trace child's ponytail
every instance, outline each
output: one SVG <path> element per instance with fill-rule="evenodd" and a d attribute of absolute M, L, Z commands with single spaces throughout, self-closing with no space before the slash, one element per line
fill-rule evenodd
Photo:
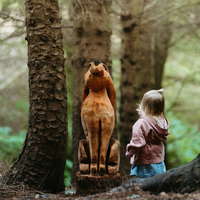
<path fill-rule="evenodd" d="M 164 93 L 164 89 L 162 88 L 158 90 L 158 94 L 159 93 L 163 95 Z"/>

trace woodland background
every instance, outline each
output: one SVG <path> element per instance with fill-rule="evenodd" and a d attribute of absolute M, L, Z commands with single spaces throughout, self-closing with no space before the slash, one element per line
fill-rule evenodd
<path fill-rule="evenodd" d="M 139 1 L 138 14 L 137 18 L 147 35 L 154 35 L 159 32 L 161 40 L 169 36 L 170 40 L 167 43 L 166 59 L 163 64 L 164 68 L 161 85 L 164 89 L 166 102 L 165 113 L 170 123 L 170 136 L 166 143 L 166 159 L 167 169 L 179 166 L 188 162 L 195 158 L 199 153 L 200 137 L 200 126 L 199 122 L 200 112 L 199 106 L 200 88 L 200 30 L 200 2 L 193 0 L 176 0 L 172 1 L 164 0 L 159 0 L 146 1 Z M 26 31 L 25 24 L 25 8 L 24 1 L 4 0 L 0 0 L 0 88 L 0 134 L 6 137 L 0 137 L 0 159 L 10 165 L 16 160 L 22 146 L 28 126 L 29 102 L 28 79 L 27 54 L 27 43 L 25 40 Z M 71 170 L 73 165 L 72 146 L 73 90 L 74 92 L 73 80 L 77 78 L 74 74 L 74 69 L 71 61 L 73 54 L 73 38 L 74 34 L 73 30 L 74 22 L 73 20 L 74 14 L 71 1 L 67 1 L 59 0 L 60 11 L 60 15 L 62 19 L 63 42 L 66 60 L 65 65 L 66 73 L 68 104 L 68 146 L 65 176 L 65 182 L 66 186 L 70 185 L 71 177 Z M 112 31 L 111 38 L 111 49 L 112 73 L 117 95 L 117 113 L 116 128 L 119 140 L 121 134 L 119 130 L 120 118 L 121 111 L 120 106 L 121 93 L 120 86 L 122 85 L 121 78 L 122 42 L 122 26 L 120 21 L 122 13 L 127 11 L 128 1 L 113 0 L 110 15 L 111 19 L 110 23 Z M 151 37 L 150 56 L 154 58 L 146 61 L 148 67 L 150 67 L 160 55 L 154 55 L 155 48 L 152 44 L 152 39 L 155 44 L 156 37 Z M 84 0 L 77 1 L 77 5 L 84 5 Z M 136 38 L 140 37 L 142 33 L 138 32 Z M 100 4 L 104 2 L 99 0 L 96 2 Z M 131 132 L 127 133 L 131 138 Z M 161 49 L 163 49 L 161 41 Z M 141 56 L 141 52 L 137 54 Z M 139 99 L 137 103 L 141 103 Z M 144 66 L 145 61 L 141 66 Z"/>

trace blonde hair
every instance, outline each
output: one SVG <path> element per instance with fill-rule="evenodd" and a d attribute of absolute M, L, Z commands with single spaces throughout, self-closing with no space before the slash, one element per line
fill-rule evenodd
<path fill-rule="evenodd" d="M 151 90 L 145 93 L 142 100 L 140 105 L 139 106 L 139 110 L 145 114 L 145 115 L 154 116 L 164 116 L 164 111 L 165 103 L 164 94 L 163 96 L 164 90 L 162 89 L 158 89 L 160 90 Z"/>

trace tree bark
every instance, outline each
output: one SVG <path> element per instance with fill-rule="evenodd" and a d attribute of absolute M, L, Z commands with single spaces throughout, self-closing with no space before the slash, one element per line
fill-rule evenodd
<path fill-rule="evenodd" d="M 92 176 L 84 175 L 79 172 L 77 172 L 76 181 L 76 194 L 84 196 L 87 195 L 93 195 L 97 193 L 101 193 L 109 191 L 110 189 L 121 185 L 122 182 L 120 174 L 118 173 L 114 175 L 95 176 Z"/>
<path fill-rule="evenodd" d="M 133 178 L 129 180 L 124 184 L 121 187 L 113 189 L 113 192 L 117 192 L 121 190 L 127 190 L 131 188 L 138 187 L 143 190 L 146 191 L 150 191 L 153 193 L 157 194 L 163 191 L 167 192 L 184 193 L 189 193 L 200 189 L 200 153 L 197 158 L 190 162 L 186 164 L 176 168 L 174 168 L 163 173 L 155 175 L 155 176 L 149 178 L 143 179 L 137 178 Z"/>
<path fill-rule="evenodd" d="M 136 119 L 137 118 L 135 110 L 136 108 L 136 104 L 133 99 L 140 98 L 135 91 L 136 91 L 135 83 L 134 79 L 136 76 L 136 65 L 137 55 L 136 57 L 137 33 L 138 29 L 137 28 L 138 24 L 135 16 L 136 14 L 136 7 L 135 3 L 131 0 L 126 0 L 125 5 L 127 5 L 131 8 L 128 9 L 129 13 L 127 14 L 122 14 L 121 18 L 122 30 L 122 42 L 121 46 L 122 51 L 121 64 L 121 83 L 120 90 L 121 94 L 120 103 L 120 123 L 119 127 L 120 137 L 120 174 L 123 175 L 130 173 L 130 164 L 128 158 L 125 156 L 126 146 L 130 139 L 131 138 L 132 126 Z"/>
<path fill-rule="evenodd" d="M 44 0 L 43 1 L 35 0 L 33 1 L 26 1 L 26 18 L 27 34 L 26 39 L 28 42 L 28 56 L 29 78 L 29 96 L 30 102 L 28 131 L 20 154 L 17 160 L 6 176 L 2 180 L 4 184 L 11 184 L 19 182 L 23 182 L 33 188 L 54 193 L 62 191 L 65 189 L 63 178 L 67 152 L 67 103 L 66 80 L 64 65 L 65 60 L 62 43 L 61 20 L 59 16 L 59 9 L 57 0 L 50 1 Z"/>
<path fill-rule="evenodd" d="M 160 89 L 162 86 L 162 81 L 164 69 L 164 65 L 166 61 L 168 53 L 169 45 L 172 33 L 169 22 L 168 24 L 164 25 L 166 26 L 162 25 L 166 28 L 159 30 L 155 31 L 154 36 L 154 55 L 153 53 L 154 59 L 154 63 L 153 67 L 154 75 L 154 88 L 156 89 Z"/>
<path fill-rule="evenodd" d="M 73 0 L 74 24 L 73 33 L 74 31 L 74 50 L 72 59 L 72 63 L 74 68 L 74 72 L 73 111 L 73 128 L 72 132 L 73 136 L 73 165 L 71 178 L 72 178 L 71 182 L 75 183 L 76 174 L 79 168 L 78 157 L 78 145 L 80 140 L 85 138 L 81 122 L 81 117 L 80 117 L 82 101 L 82 91 L 84 83 L 84 75 L 88 68 L 89 62 L 96 60 L 101 60 L 109 69 L 110 74 L 112 74 L 111 66 L 110 53 L 110 37 L 111 33 L 110 26 L 110 11 L 111 1 L 103 1 L 100 3 L 96 1 L 92 1 L 88 0 L 80 1 Z"/>
<path fill-rule="evenodd" d="M 145 92 L 152 89 L 160 89 L 161 87 L 162 77 L 164 69 L 164 64 L 166 60 L 167 56 L 169 42 L 171 35 L 170 31 L 165 34 L 159 30 L 159 33 L 154 33 L 152 27 L 153 22 L 146 20 L 154 14 L 151 9 L 146 9 L 151 2 L 152 1 L 136 1 L 126 0 L 124 3 L 124 9 L 127 11 L 121 16 L 122 32 L 122 46 L 121 69 L 121 85 L 120 90 L 121 94 L 120 105 L 120 158 L 121 161 L 120 170 L 121 175 L 130 173 L 131 166 L 129 163 L 129 159 L 125 156 L 126 146 L 129 142 L 131 138 L 133 124 L 137 121 L 138 115 L 135 110 L 142 99 Z M 153 44 L 153 34 L 156 37 Z"/>
<path fill-rule="evenodd" d="M 137 1 L 126 0 L 126 13 L 121 16 L 122 32 L 122 47 L 121 70 L 121 85 L 120 90 L 121 94 L 120 105 L 120 158 L 121 161 L 120 170 L 121 175 L 129 174 L 131 166 L 129 162 L 129 159 L 125 156 L 126 146 L 130 141 L 132 132 L 132 128 L 133 124 L 137 121 L 138 115 L 136 109 L 142 98 L 143 94 L 147 91 L 151 89 L 151 67 L 150 63 L 151 55 L 151 41 L 150 36 L 145 29 L 146 25 L 140 26 L 141 19 L 139 17 L 138 8 L 141 2 Z"/>

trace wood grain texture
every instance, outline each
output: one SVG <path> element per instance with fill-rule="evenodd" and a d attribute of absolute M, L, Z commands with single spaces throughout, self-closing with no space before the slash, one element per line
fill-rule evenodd
<path fill-rule="evenodd" d="M 80 141 L 79 148 L 79 166 L 81 173 L 85 174 L 89 171 L 91 175 L 103 175 L 108 173 L 107 164 L 107 159 L 110 158 L 115 169 L 113 170 L 109 170 L 111 174 L 118 172 L 119 164 L 119 145 L 117 141 L 113 143 L 112 147 L 109 147 L 111 135 L 112 135 L 115 124 L 115 90 L 114 85 L 106 66 L 100 61 L 94 61 L 89 64 L 89 68 L 84 77 L 85 83 L 82 96 L 83 100 L 81 111 L 81 116 L 82 124 L 86 138 L 86 141 Z M 109 157 L 108 153 L 108 149 L 110 149 L 109 152 L 116 154 Z M 86 156 L 90 156 L 87 161 Z M 115 159 L 115 161 L 112 160 Z"/>
<path fill-rule="evenodd" d="M 73 86 L 73 121 L 72 134 L 73 144 L 72 142 L 73 166 L 71 176 L 71 184 L 75 183 L 76 174 L 79 170 L 78 151 L 78 145 L 80 140 L 84 138 L 84 133 L 81 122 L 82 90 L 84 83 L 84 75 L 88 69 L 88 63 L 98 58 L 100 60 L 105 63 L 108 68 L 112 77 L 111 55 L 110 51 L 111 41 L 111 34 L 112 34 L 110 25 L 111 25 L 110 19 L 111 9 L 111 1 L 96 1 L 86 0 L 82 1 L 72 0 L 71 3 L 73 10 L 69 11 L 73 14 L 73 54 L 70 60 L 71 60 L 73 67 L 73 75 L 74 79 Z M 115 131 L 112 137 L 116 138 Z"/>
<path fill-rule="evenodd" d="M 93 176 L 83 175 L 79 172 L 77 172 L 76 177 L 76 194 L 83 195 L 81 196 L 88 195 L 92 195 L 98 193 L 106 192 L 110 190 L 110 189 L 121 185 L 122 181 L 120 174 L 118 173 L 115 175 L 106 175 L 102 177 L 103 176 Z"/>

